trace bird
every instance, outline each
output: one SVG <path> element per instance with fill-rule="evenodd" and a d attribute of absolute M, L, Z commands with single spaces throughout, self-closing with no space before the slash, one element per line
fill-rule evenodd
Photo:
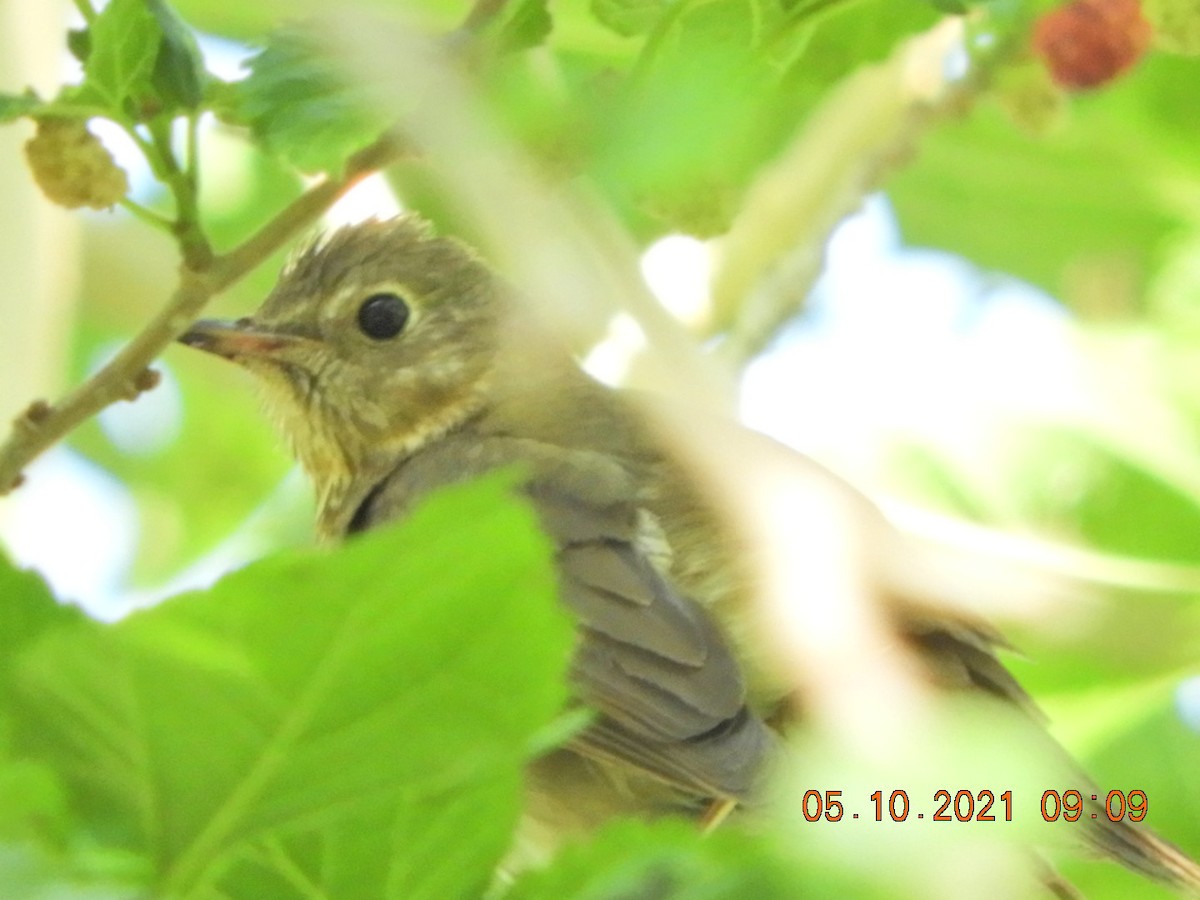
<path fill-rule="evenodd" d="M 586 728 L 528 765 L 522 832 L 528 847 L 553 848 L 567 835 L 586 833 L 616 816 L 682 814 L 713 825 L 732 809 L 753 808 L 787 731 L 792 708 L 749 650 L 739 622 L 755 588 L 742 541 L 704 485 L 627 392 L 598 383 L 536 321 L 515 290 L 464 242 L 437 235 L 420 216 L 410 214 L 341 227 L 307 244 L 288 263 L 258 311 L 236 321 L 198 320 L 179 337 L 182 343 L 232 361 L 254 374 L 279 428 L 316 489 L 318 536 L 333 542 L 402 518 L 434 490 L 506 467 L 519 466 L 521 491 L 553 546 L 559 598 L 575 619 L 576 642 L 568 676 L 574 698 L 593 712 Z M 892 624 L 934 685 L 995 700 L 1034 718 L 1034 703 L 996 656 L 1004 640 L 983 621 L 899 605 Z M 1200 897 L 1200 866 L 1151 830 L 1100 816 L 1085 838 L 1093 848 L 1148 877 Z M 549 850 L 531 849 L 518 867 L 541 860 Z"/>

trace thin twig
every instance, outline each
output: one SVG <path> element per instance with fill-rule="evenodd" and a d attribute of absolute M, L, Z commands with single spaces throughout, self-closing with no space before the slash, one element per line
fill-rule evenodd
<path fill-rule="evenodd" d="M 758 354 L 803 307 L 821 271 L 826 243 L 833 229 L 883 183 L 884 177 L 907 160 L 933 123 L 959 114 L 977 91 L 976 81 L 910 83 L 915 61 L 942 58 L 948 47 L 960 39 L 958 23 L 947 21 L 899 46 L 886 61 L 859 69 L 829 93 L 780 157 L 758 173 L 723 244 L 723 253 L 713 280 L 714 314 L 706 336 L 721 335 L 720 356 L 738 368 Z"/>
<path fill-rule="evenodd" d="M 147 368 L 160 353 L 194 321 L 211 297 L 243 277 L 297 234 L 312 225 L 327 208 L 365 175 L 400 158 L 404 147 L 393 135 L 387 135 L 352 157 L 341 177 L 327 180 L 307 190 L 254 235 L 229 253 L 209 258 L 206 265 L 198 268 L 181 267 L 179 284 L 163 309 L 104 367 L 53 406 L 37 400 L 15 420 L 13 430 L 0 448 L 0 495 L 16 486 L 26 465 L 84 421 L 118 400 L 132 400 L 156 381 Z"/>
<path fill-rule="evenodd" d="M 276 216 L 243 244 L 216 260 L 213 271 L 215 290 L 222 290 L 266 259 L 297 233 L 315 222 L 335 200 L 367 174 L 382 168 L 410 153 L 410 149 L 402 139 L 393 134 L 386 134 L 374 143 L 350 157 L 340 179 L 326 181 L 312 187 Z"/>

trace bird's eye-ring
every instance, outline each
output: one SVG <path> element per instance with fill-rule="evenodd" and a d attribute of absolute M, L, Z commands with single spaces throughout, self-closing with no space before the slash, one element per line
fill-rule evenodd
<path fill-rule="evenodd" d="M 410 316 L 409 306 L 398 294 L 388 292 L 374 294 L 364 301 L 358 312 L 357 319 L 359 327 L 364 334 L 372 339 L 381 341 L 395 337 L 403 330 Z"/>

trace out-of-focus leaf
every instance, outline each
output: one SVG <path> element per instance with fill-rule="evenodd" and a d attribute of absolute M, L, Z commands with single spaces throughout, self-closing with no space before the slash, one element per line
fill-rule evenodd
<path fill-rule="evenodd" d="M 747 155 L 762 152 L 755 113 L 770 91 L 772 71 L 753 51 L 760 36 L 754 0 L 722 0 L 692 5 L 673 17 L 643 64 L 646 74 L 631 92 L 617 93 L 594 110 L 603 150 L 597 161 L 601 178 L 643 212 L 662 221 L 665 228 L 712 235 L 724 230 L 734 210 Z"/>
<path fill-rule="evenodd" d="M 274 32 L 260 53 L 249 62 L 251 74 L 228 89 L 221 115 L 231 123 L 247 125 L 268 151 L 279 155 L 303 171 L 337 171 L 349 155 L 374 140 L 392 123 L 374 110 L 367 93 L 341 70 L 315 35 L 296 26 Z"/>
<path fill-rule="evenodd" d="M 586 843 L 567 847 L 549 868 L 521 877 L 507 896 L 512 900 L 551 900 L 564 897 L 596 899 L 604 898 L 639 897 L 689 898 L 731 896 L 777 897 L 796 896 L 796 884 L 789 885 L 778 868 L 762 865 L 762 852 L 757 853 L 736 834 L 714 834 L 712 843 L 704 840 L 688 822 L 670 820 L 653 824 L 631 821 L 612 824 Z M 737 845 L 747 854 L 738 860 L 730 850 Z"/>
<path fill-rule="evenodd" d="M 32 90 L 27 90 L 21 94 L 0 93 L 0 124 L 9 122 L 31 113 L 41 105 L 41 101 Z"/>
<path fill-rule="evenodd" d="M 786 835 L 782 841 L 760 834 L 741 833 L 735 825 L 706 836 L 699 834 L 692 822 L 667 819 L 650 824 L 631 820 L 611 823 L 587 841 L 566 846 L 547 868 L 521 876 L 505 896 L 511 900 L 556 900 L 568 897 L 578 900 L 621 900 L 625 898 L 670 898 L 674 900 L 716 900 L 735 896 L 785 900 L 799 896 L 854 898 L 858 900 L 880 900 L 908 895 L 894 889 L 881 890 L 865 878 L 816 863 L 800 866 L 796 856 L 785 850 L 798 836 Z"/>
<path fill-rule="evenodd" d="M 201 102 L 206 74 L 203 58 L 193 34 L 172 6 L 161 0 L 148 0 L 150 9 L 162 32 L 162 38 L 154 66 L 153 81 L 154 87 L 169 109 L 195 109 Z"/>
<path fill-rule="evenodd" d="M 429 875 L 456 895 L 486 878 L 518 811 L 515 776 L 531 738 L 563 705 L 570 625 L 555 603 L 548 548 L 528 509 L 506 495 L 510 479 L 493 479 L 443 493 L 426 504 L 402 527 L 370 532 L 331 554 L 283 553 L 226 578 L 208 592 L 185 595 L 111 626 L 80 627 L 48 636 L 20 657 L 15 731 L 18 747 L 67 776 L 79 814 L 123 847 L 152 856 L 161 890 L 191 890 L 276 832 L 337 827 L 389 801 L 395 810 L 475 788 L 496 800 L 475 811 L 490 818 L 475 825 L 490 849 L 469 851 L 477 868 L 430 869 Z"/>
<path fill-rule="evenodd" d="M 498 44 L 501 49 L 508 52 L 514 52 L 537 46 L 544 42 L 553 29 L 553 22 L 545 0 L 521 0 L 501 26 L 497 39 Z"/>
<path fill-rule="evenodd" d="M 78 861 L 48 852 L 29 844 L 0 842 L 0 896 L 25 900 L 124 900 L 139 900 L 146 896 L 145 889 L 135 878 L 127 877 L 116 871 L 90 871 Z"/>
<path fill-rule="evenodd" d="M 0 555 L 0 701 L 6 696 L 12 667 L 18 654 L 36 640 L 54 629 L 69 626 L 83 621 L 83 615 L 77 608 L 58 603 L 43 580 L 35 572 L 18 570 Z"/>
<path fill-rule="evenodd" d="M 1093 105 L 1077 102 L 1070 125 L 1038 140 L 1018 130 L 991 107 L 980 108 L 963 121 L 940 128 L 923 141 L 917 160 L 890 180 L 887 189 L 909 242 L 936 246 L 962 254 L 982 266 L 1014 274 L 1072 302 L 1086 291 L 1088 270 L 1121 271 L 1128 301 L 1138 296 L 1156 260 L 1163 240 L 1184 224 L 1180 205 L 1166 198 L 1153 155 L 1166 148 L 1148 142 L 1144 117 L 1124 115 L 1121 100 L 1100 96 Z M 1096 275 L 1111 283 L 1117 277 Z"/>
<path fill-rule="evenodd" d="M 85 28 L 68 30 L 66 40 L 68 50 L 75 59 L 81 63 L 86 61 L 91 49 L 91 38 L 90 31 Z"/>
<path fill-rule="evenodd" d="M 1200 503 L 1179 488 L 1078 429 L 1039 427 L 1012 435 L 1008 457 L 1010 486 L 1027 521 L 1052 533 L 1066 534 L 1073 530 L 1085 545 L 1117 555 L 1191 564 L 1200 563 Z"/>
<path fill-rule="evenodd" d="M 300 897 L 294 884 L 297 871 L 327 897 L 348 900 L 437 900 L 447 897 L 481 897 L 492 878 L 492 868 L 510 844 L 513 813 L 520 791 L 520 778 L 515 770 L 458 784 L 445 794 L 380 803 L 328 826 L 272 837 L 255 847 L 219 881 L 223 896 L 248 900 L 266 897 Z"/>
<path fill-rule="evenodd" d="M 628 37 L 648 32 L 672 5 L 664 0 L 591 0 L 590 7 L 591 11 L 598 21 L 618 34 Z"/>
<path fill-rule="evenodd" d="M 70 832 L 70 812 L 60 774 L 43 762 L 13 756 L 14 708 L 13 675 L 21 656 L 40 641 L 59 631 L 92 627 L 77 608 L 59 604 L 41 578 L 33 572 L 17 570 L 0 555 L 0 897 L 50 897 L 40 892 L 50 881 L 74 882 L 80 889 L 78 896 L 91 898 L 94 894 L 82 892 L 85 886 L 71 865 L 50 852 L 48 845 L 62 846 Z"/>
<path fill-rule="evenodd" d="M 95 92 L 112 111 L 122 111 L 130 97 L 148 88 L 163 37 L 159 22 L 144 0 L 112 0 L 97 16 L 89 29 L 89 51 L 84 65 L 85 79 L 83 90 Z"/>
<path fill-rule="evenodd" d="M 587 130 L 594 174 L 629 212 L 627 218 L 648 236 L 672 229 L 708 236 L 725 231 L 756 169 L 780 152 L 826 89 L 862 64 L 885 57 L 903 37 L 936 21 L 936 12 L 923 4 L 897 4 L 876 0 L 846 5 L 815 21 L 789 18 L 772 5 L 748 0 L 718 0 L 671 10 L 648 39 L 630 87 L 590 91 L 587 106 L 593 125 Z"/>

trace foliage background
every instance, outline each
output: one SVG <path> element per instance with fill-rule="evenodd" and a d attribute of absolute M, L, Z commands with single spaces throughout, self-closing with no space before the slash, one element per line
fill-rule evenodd
<path fill-rule="evenodd" d="M 1053 86 L 1027 45 L 1031 23 L 1054 4 L 1014 0 L 969 4 L 960 92 L 855 147 L 830 144 L 855 117 L 839 89 L 954 10 L 946 3 L 597 0 L 590 5 L 511 2 L 463 53 L 471 99 L 497 152 L 513 152 L 556 192 L 584 191 L 636 248 L 672 232 L 712 238 L 732 228 L 726 259 L 748 241 L 793 259 L 819 251 L 833 222 L 876 187 L 886 192 L 905 242 L 963 256 L 976 315 L 999 287 L 1020 279 L 1056 297 L 1068 312 L 1058 361 L 995 392 L 946 398 L 938 414 L 910 421 L 857 409 L 871 462 L 835 441 L 813 442 L 825 462 L 867 487 L 984 524 L 1190 575 L 1200 562 L 1200 398 L 1195 360 L 1200 289 L 1200 122 L 1198 58 L 1157 45 L 1129 72 L 1093 91 L 1069 96 Z M 55 605 L 36 576 L 5 569 L 0 582 L 0 893 L 6 896 L 138 896 L 144 891 L 202 897 L 470 896 L 483 892 L 513 823 L 519 760 L 570 727 L 556 720 L 567 637 L 551 601 L 544 547 L 497 484 L 442 500 L 413 525 L 330 555 L 288 550 L 202 591 L 104 627 Z M 131 498 L 136 531 L 128 567 L 112 561 L 119 597 L 309 541 L 308 500 L 240 373 L 170 348 L 167 385 L 74 431 L 68 447 Z M 1200 854 L 1200 727 L 1181 699 L 1200 674 L 1200 608 L 1195 591 L 1108 588 L 1083 621 L 1008 621 L 1026 657 L 1009 661 L 1054 719 L 1055 732 L 1103 786 L 1147 791 L 1155 827 Z M 179 259 L 170 238 L 122 211 L 74 214 L 51 208 L 34 190 L 19 152 L 29 123 L 4 128 L 0 177 L 4 326 L 0 404 L 8 414 L 82 379 L 166 301 Z M 242 89 L 209 85 L 202 104 L 240 122 L 204 132 L 202 220 L 218 250 L 242 240 L 301 190 L 300 170 L 334 169 L 396 112 L 427 117 L 417 88 L 378 103 L 380 48 L 363 39 L 360 58 L 315 63 L 307 45 L 269 34 L 298 13 L 293 4 L 182 0 L 171 7 L 202 33 L 269 48 Z M 624 825 L 513 888 L 515 896 L 617 896 L 649 881 L 682 896 L 756 895 L 932 896 L 941 857 L 899 826 L 880 836 L 879 865 L 813 850 L 788 837 L 754 840 L 733 832 L 699 844 L 688 828 Z M 388 171 L 393 188 L 443 229 L 495 246 L 480 205 L 499 203 L 516 245 L 493 249 L 499 263 L 543 249 L 531 209 L 514 202 L 525 182 L 496 185 L 485 144 L 471 155 L 408 159 Z M 6 0 L 0 89 L 16 95 L 28 81 L 50 98 L 61 76 L 66 8 Z M 753 214 L 754 188 L 774 173 L 791 185 L 825 165 L 804 136 L 873 171 L 843 198 L 834 179 L 793 205 L 770 240 Z M 342 18 L 348 36 L 452 33 L 468 13 L 456 1 L 362 2 Z M 748 325 L 751 293 L 717 286 L 708 329 L 754 356 L 763 348 Z M 71 492 L 38 502 L 61 557 L 83 556 L 114 527 L 103 518 L 77 545 L 65 540 L 81 514 Z M 1066 862 L 1068 874 L 1094 897 L 1164 896 L 1113 867 Z M 235 316 L 253 308 L 272 282 L 282 252 L 213 301 L 209 314 Z M 810 283 L 801 273 L 767 298 L 800 315 Z M 148 207 L 169 210 L 169 197 L 134 169 L 134 195 Z M 1007 362 L 1016 373 L 1039 362 L 1016 335 Z M 898 376 L 866 353 L 854 363 L 882 384 Z M 7 510 L 14 549 L 34 518 Z M 31 467 L 29 492 L 54 473 Z M 969 362 L 944 378 L 972 383 Z M 1197 16 L 1183 0 L 1155 8 Z M 398 552 L 422 565 L 389 566 Z M 1022 895 L 1000 879 L 995 895 Z M 894 854 L 917 860 L 897 873 Z"/>

